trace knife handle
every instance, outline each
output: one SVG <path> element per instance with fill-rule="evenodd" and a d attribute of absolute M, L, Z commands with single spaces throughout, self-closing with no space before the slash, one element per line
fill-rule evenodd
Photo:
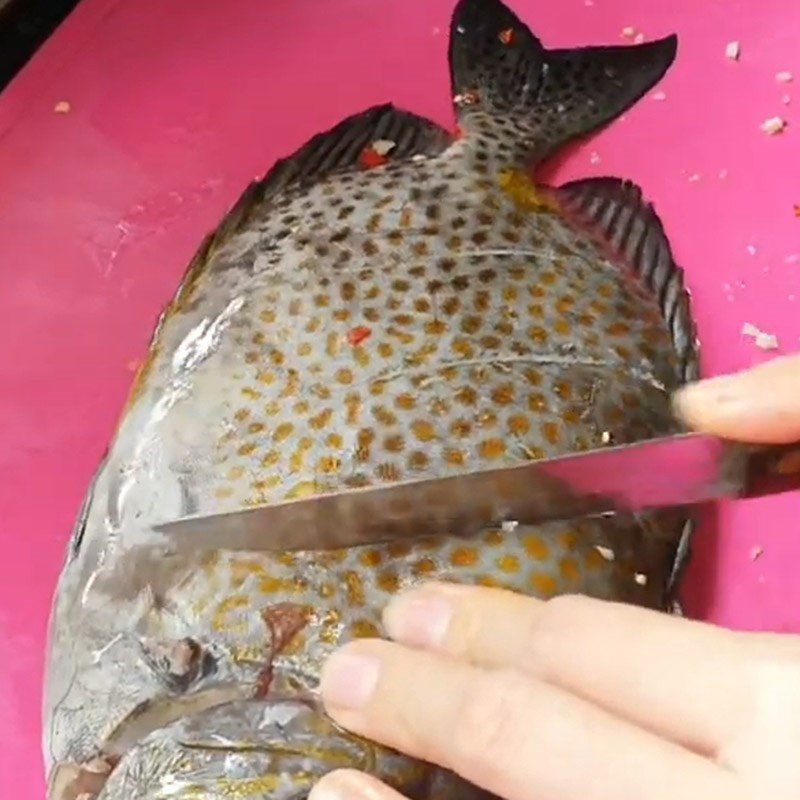
<path fill-rule="evenodd" d="M 747 498 L 762 497 L 800 489 L 800 443 L 793 444 L 751 448 L 746 460 L 742 497 Z"/>

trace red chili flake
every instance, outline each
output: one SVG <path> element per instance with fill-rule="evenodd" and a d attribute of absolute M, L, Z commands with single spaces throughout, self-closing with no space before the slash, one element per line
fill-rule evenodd
<path fill-rule="evenodd" d="M 513 28 L 508 28 L 501 31 L 498 38 L 503 45 L 509 46 L 514 43 L 516 34 Z"/>
<path fill-rule="evenodd" d="M 388 162 L 388 158 L 386 156 L 379 154 L 373 147 L 367 147 L 362 152 L 360 158 L 360 164 L 364 169 L 369 169 L 381 166 Z"/>
<path fill-rule="evenodd" d="M 367 339 L 371 334 L 371 329 L 365 326 L 359 326 L 350 330 L 347 335 L 347 340 L 351 346 L 357 346 Z"/>
<path fill-rule="evenodd" d="M 794 213 L 795 217 L 800 218 L 800 204 L 795 204 L 793 208 Z"/>
<path fill-rule="evenodd" d="M 455 125 L 454 134 L 454 138 L 457 140 L 463 138 L 464 134 L 462 130 L 458 124 Z"/>

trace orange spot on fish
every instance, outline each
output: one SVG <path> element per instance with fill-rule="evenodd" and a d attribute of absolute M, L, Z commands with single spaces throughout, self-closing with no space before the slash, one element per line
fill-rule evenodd
<path fill-rule="evenodd" d="M 376 581 L 379 588 L 388 593 L 395 593 L 399 588 L 400 583 L 398 575 L 393 570 L 386 570 L 379 575 Z"/>
<path fill-rule="evenodd" d="M 597 550 L 592 549 L 585 555 L 584 562 L 587 569 L 591 571 L 597 571 L 603 568 L 607 562 Z"/>
<path fill-rule="evenodd" d="M 363 619 L 361 620 L 357 620 L 352 624 L 351 632 L 354 638 L 378 638 L 380 634 L 378 627 L 370 620 Z"/>
<path fill-rule="evenodd" d="M 450 464 L 456 466 L 462 466 L 465 464 L 466 460 L 465 454 L 461 450 L 451 449 L 445 450 L 445 460 Z"/>
<path fill-rule="evenodd" d="M 518 572 L 520 568 L 519 559 L 513 555 L 505 555 L 496 560 L 496 564 L 501 571 L 511 574 Z"/>
<path fill-rule="evenodd" d="M 496 459 L 502 457 L 506 451 L 506 446 L 503 439 L 493 438 L 481 442 L 478 449 L 481 456 L 488 459 Z"/>
<path fill-rule="evenodd" d="M 566 550 L 574 550 L 578 545 L 578 534 L 574 531 L 566 531 L 558 534 L 558 543 Z"/>
<path fill-rule="evenodd" d="M 364 326 L 358 326 L 348 331 L 347 338 L 348 342 L 351 346 L 356 347 L 368 338 L 371 334 L 371 328 Z"/>
<path fill-rule="evenodd" d="M 422 442 L 428 442 L 437 438 L 436 430 L 432 424 L 425 420 L 415 420 L 412 424 L 412 431 L 417 439 Z"/>
<path fill-rule="evenodd" d="M 369 550 L 361 553 L 359 559 L 362 565 L 366 567 L 375 567 L 381 564 L 382 558 L 381 552 L 377 550 Z"/>
<path fill-rule="evenodd" d="M 533 534 L 527 534 L 522 539 L 522 544 L 529 556 L 535 560 L 541 562 L 547 560 L 550 555 L 550 550 L 546 543 L 540 538 Z"/>
<path fill-rule="evenodd" d="M 474 566 L 478 561 L 478 553 L 474 548 L 462 547 L 453 551 L 450 561 L 453 566 L 464 567 Z"/>
<path fill-rule="evenodd" d="M 364 592 L 364 586 L 361 577 L 353 571 L 348 571 L 343 576 L 347 594 L 347 598 L 351 606 L 363 606 L 365 601 Z"/>
<path fill-rule="evenodd" d="M 571 582 L 577 581 L 580 577 L 580 570 L 575 560 L 571 558 L 563 558 L 560 563 L 560 572 L 563 579 Z"/>
<path fill-rule="evenodd" d="M 555 595 L 558 588 L 556 581 L 553 577 L 545 573 L 534 573 L 529 580 L 532 587 L 537 593 L 541 597 L 546 599 Z"/>

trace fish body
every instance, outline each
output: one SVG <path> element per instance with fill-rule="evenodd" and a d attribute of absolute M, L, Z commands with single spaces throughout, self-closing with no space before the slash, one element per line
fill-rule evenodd
<path fill-rule="evenodd" d="M 151 527 L 163 520 L 414 477 L 451 474 L 675 432 L 668 395 L 697 374 L 697 347 L 687 294 L 663 229 L 636 186 L 613 178 L 579 181 L 556 188 L 535 183 L 531 168 L 567 141 L 611 121 L 658 81 L 675 57 L 675 38 L 639 46 L 547 51 L 513 12 L 495 0 L 461 0 L 452 16 L 450 62 L 460 134 L 455 136 L 431 122 L 388 105 L 366 110 L 313 139 L 249 189 L 201 247 L 161 321 L 111 446 L 92 483 L 73 536 L 54 602 L 45 703 L 45 750 L 52 799 L 287 798 L 302 797 L 323 773 L 345 765 L 371 771 L 415 799 L 479 793 L 454 776 L 350 735 L 331 724 L 314 699 L 321 663 L 334 648 L 350 638 L 382 635 L 380 609 L 400 589 L 430 578 L 504 587 L 546 599 L 569 591 L 667 610 L 673 601 L 692 521 L 668 512 L 489 530 L 468 541 L 446 536 L 326 552 L 242 552 L 224 548 L 177 554 L 165 549 Z"/>

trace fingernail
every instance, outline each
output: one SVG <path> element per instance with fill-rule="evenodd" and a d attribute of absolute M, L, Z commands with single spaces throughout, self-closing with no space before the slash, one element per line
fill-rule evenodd
<path fill-rule="evenodd" d="M 447 633 L 453 613 L 452 603 L 435 590 L 423 589 L 399 595 L 390 602 L 384 613 L 384 623 L 390 636 L 396 640 L 412 646 L 433 648 L 441 646 Z"/>
<path fill-rule="evenodd" d="M 729 408 L 740 403 L 742 397 L 736 377 L 722 376 L 717 378 L 712 378 L 689 385 L 677 391 L 673 397 L 673 403 L 678 415 L 687 420 L 692 420 L 708 406 L 715 406 L 717 410 L 723 405 Z"/>
<path fill-rule="evenodd" d="M 358 709 L 364 706 L 371 696 L 377 684 L 380 666 L 377 658 L 341 650 L 336 652 L 328 659 L 323 668 L 320 683 L 320 691 L 325 704 L 343 709 Z"/>
<path fill-rule="evenodd" d="M 347 791 L 347 787 L 341 786 L 335 777 L 325 776 L 316 784 L 312 788 L 308 795 L 308 800 L 346 800 L 353 795 Z"/>
<path fill-rule="evenodd" d="M 367 800 L 377 795 L 372 789 L 370 779 L 354 770 L 348 769 L 340 769 L 326 775 L 315 784 L 308 796 L 308 800 Z"/>

